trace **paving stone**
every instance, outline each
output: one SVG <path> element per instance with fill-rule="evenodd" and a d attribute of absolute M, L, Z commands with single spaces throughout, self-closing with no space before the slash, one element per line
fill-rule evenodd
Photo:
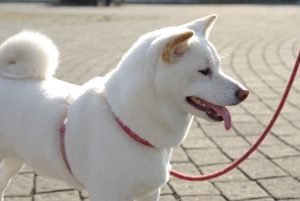
<path fill-rule="evenodd" d="M 255 117 L 261 124 L 266 125 L 270 122 L 272 115 L 273 114 L 262 114 L 258 115 L 255 115 Z M 280 116 L 279 116 L 276 121 L 275 125 L 287 125 L 288 123 L 288 121 Z M 263 129 L 262 130 L 257 132 L 257 134 L 261 133 L 261 132 Z"/>
<path fill-rule="evenodd" d="M 253 201 L 276 201 L 272 198 L 260 198 L 258 199 L 253 199 Z M 251 200 L 252 200 L 252 199 L 251 198 Z"/>
<path fill-rule="evenodd" d="M 211 180 L 212 182 L 217 181 L 245 181 L 249 180 L 237 167 L 229 172 L 221 176 Z M 210 174 L 216 171 L 218 171 L 226 167 L 229 164 L 224 164 L 220 165 L 215 165 L 200 167 L 201 171 L 205 174 Z"/>
<path fill-rule="evenodd" d="M 188 182 L 177 179 L 175 179 L 170 182 L 170 183 L 172 187 L 176 192 L 176 193 L 181 196 L 194 195 L 217 195 L 221 193 L 211 184 L 212 183 L 206 181 L 202 182 Z"/>
<path fill-rule="evenodd" d="M 194 164 L 190 163 L 172 163 L 172 170 L 186 174 L 193 175 L 198 175 L 200 174 L 198 169 L 196 168 Z M 170 175 L 170 181 L 175 180 L 176 180 L 176 177 L 174 177 Z M 182 182 L 187 182 L 183 180 L 182 180 Z"/>
<path fill-rule="evenodd" d="M 247 148 L 226 148 L 222 149 L 223 151 L 227 156 L 233 160 L 234 160 L 242 156 L 249 148 L 249 147 Z M 250 155 L 248 159 L 254 159 L 264 157 L 260 152 L 256 150 L 257 151 L 255 151 Z"/>
<path fill-rule="evenodd" d="M 259 101 L 254 102 L 250 102 L 246 101 L 243 105 L 246 109 L 247 110 L 252 114 L 256 116 L 256 115 L 263 114 L 272 114 L 272 110 L 268 109 L 266 106 L 266 105 Z M 266 96 L 271 97 L 269 96 L 274 97 L 274 95 L 269 92 L 270 93 L 266 93 L 263 91 L 264 93 L 261 94 L 260 97 L 268 95 Z M 261 86 L 259 89 L 255 89 L 255 92 L 258 93 L 261 88 Z M 278 97 L 275 93 L 276 98 Z M 251 97 L 251 92 L 250 95 Z M 266 98 L 265 96 L 264 98 Z"/>
<path fill-rule="evenodd" d="M 296 156 L 300 155 L 299 151 L 289 146 L 285 145 L 276 145 L 274 146 L 264 146 L 257 148 L 261 151 L 266 155 L 271 158 L 276 158 L 292 156 Z"/>
<path fill-rule="evenodd" d="M 192 127 L 191 128 L 188 133 L 187 139 L 198 139 L 199 137 L 202 138 L 200 137 L 205 137 L 204 133 L 201 128 L 197 127 L 199 126 L 195 127 L 196 126 Z M 193 121 L 196 122 L 196 121 L 197 120 Z"/>
<path fill-rule="evenodd" d="M 272 196 L 276 199 L 281 199 L 300 198 L 300 190 L 299 192 L 300 187 L 300 183 L 296 180 L 293 178 L 289 177 L 285 177 L 283 178 L 275 178 L 259 180 L 259 182 L 267 191 L 271 193 Z"/>
<path fill-rule="evenodd" d="M 173 151 L 171 160 L 174 162 L 187 162 L 189 161 L 187 156 L 181 147 L 177 147 L 179 148 L 175 148 Z"/>
<path fill-rule="evenodd" d="M 217 149 L 201 149 L 197 150 L 187 150 L 187 152 L 191 158 L 196 164 L 200 166 L 204 165 L 217 164 L 229 162 L 229 159 L 221 152 Z"/>
<path fill-rule="evenodd" d="M 272 133 L 274 133 L 276 135 L 280 136 L 287 135 L 291 135 L 299 133 L 299 129 L 295 128 L 295 127 L 288 124 L 284 125 L 285 126 L 281 125 L 277 126 L 275 125 L 272 129 Z"/>
<path fill-rule="evenodd" d="M 63 190 L 68 190 L 72 189 L 71 187 L 64 182 L 49 178 L 45 178 L 45 177 L 38 176 L 36 179 L 36 192 L 38 193 L 42 193 L 54 191 Z"/>
<path fill-rule="evenodd" d="M 233 115 L 237 115 L 237 116 L 241 114 L 246 114 L 246 110 L 239 105 L 236 106 L 231 108 L 230 109 L 230 113 Z"/>
<path fill-rule="evenodd" d="M 236 130 L 242 135 L 244 136 L 251 135 L 259 135 L 260 133 L 263 129 L 263 128 L 260 124 L 256 122 L 252 123 L 245 123 L 235 122 L 233 125 Z"/>
<path fill-rule="evenodd" d="M 231 136 L 236 135 L 236 132 L 232 129 L 228 131 L 225 131 L 224 126 L 225 125 L 219 124 L 205 124 L 201 125 L 201 126 L 206 134 L 209 136 L 213 137 L 220 136 Z"/>
<path fill-rule="evenodd" d="M 199 149 L 212 148 L 216 148 L 216 146 L 210 139 L 206 137 L 190 138 L 188 137 L 184 142 L 182 146 L 186 149 Z"/>
<path fill-rule="evenodd" d="M 82 190 L 80 193 L 81 197 L 86 198 L 90 197 L 89 196 L 88 191 L 86 190 Z"/>
<path fill-rule="evenodd" d="M 249 145 L 242 137 L 238 136 L 229 136 L 225 137 L 219 137 L 213 138 L 213 140 L 219 147 L 226 148 L 235 148 L 244 147 L 248 147 Z"/>
<path fill-rule="evenodd" d="M 217 187 L 224 195 L 227 199 L 232 200 L 243 200 L 255 198 L 262 198 L 269 197 L 269 196 L 256 182 L 250 181 L 241 181 L 237 182 L 216 182 L 215 184 Z"/>
<path fill-rule="evenodd" d="M 272 177 L 285 176 L 288 174 L 286 173 L 273 163 L 265 158 L 258 158 L 256 159 L 250 159 L 243 162 L 240 166 L 241 169 L 252 179 L 256 179 Z"/>
<path fill-rule="evenodd" d="M 296 128 L 300 129 L 300 120 L 293 120 L 291 121 Z M 295 132 L 295 134 L 296 134 L 296 133 Z"/>
<path fill-rule="evenodd" d="M 32 201 L 32 198 L 30 197 L 5 197 L 4 201 Z"/>
<path fill-rule="evenodd" d="M 191 163 L 172 163 L 171 166 L 172 164 L 172 169 L 178 171 L 183 172 L 187 174 L 189 174 L 198 175 L 199 173 L 198 169 Z M 175 177 L 171 177 L 172 180 Z"/>
<path fill-rule="evenodd" d="M 274 136 L 270 134 L 266 136 L 266 137 L 260 145 L 260 147 L 263 146 L 273 146 L 271 145 L 275 146 L 279 145 L 281 146 L 285 146 L 285 145 L 281 140 L 276 137 L 274 137 Z M 246 137 L 247 141 L 251 144 L 253 144 L 258 140 L 258 136 L 248 136 Z"/>
<path fill-rule="evenodd" d="M 181 201 L 208 201 L 206 200 L 211 201 L 226 201 L 226 199 L 221 196 L 183 196 L 182 198 L 181 196 Z"/>
<path fill-rule="evenodd" d="M 34 173 L 34 169 L 33 171 L 32 168 L 25 165 L 22 169 L 22 171 L 21 169 L 19 173 Z"/>
<path fill-rule="evenodd" d="M 300 120 L 300 118 L 298 114 L 297 113 L 294 113 L 290 114 L 283 114 L 281 115 L 291 121 L 296 120 Z"/>
<path fill-rule="evenodd" d="M 79 195 L 78 191 L 67 191 L 63 192 L 55 192 L 49 193 L 37 194 L 34 196 L 34 200 L 37 201 L 60 201 L 64 200 L 71 201 L 79 201 L 81 200 Z"/>
<path fill-rule="evenodd" d="M 296 146 L 300 146 L 300 137 L 296 135 L 291 135 L 293 136 L 280 136 L 280 140 L 281 139 L 285 142 L 291 145 Z"/>
<path fill-rule="evenodd" d="M 173 192 L 170 188 L 168 184 L 164 184 L 161 189 L 161 195 L 168 195 L 173 194 Z"/>
<path fill-rule="evenodd" d="M 289 96 L 289 100 L 287 100 L 285 104 L 287 106 L 283 108 L 282 113 L 291 114 L 289 113 L 294 113 L 295 111 L 296 109 L 297 111 L 297 106 L 299 99 L 298 101 L 292 100 L 291 101 Z M 279 100 L 274 100 L 275 104 L 274 104 L 275 106 L 273 107 L 274 109 L 277 108 L 277 107 Z M 278 92 L 279 93 L 283 93 L 283 89 L 280 90 L 276 89 Z M 291 93 L 291 99 L 293 95 Z M 293 131 L 292 129 L 291 131 Z"/>
<path fill-rule="evenodd" d="M 235 118 L 237 119 L 231 119 L 235 122 L 242 123 L 257 123 L 257 120 L 253 117 L 247 114 L 239 114 L 241 115 L 237 115 L 239 116 Z"/>
<path fill-rule="evenodd" d="M 195 121 L 193 121 L 191 125 L 191 129 L 194 129 L 192 128 L 200 130 L 199 127 L 198 122 L 195 120 L 199 118 L 198 117 L 194 117 Z"/>
<path fill-rule="evenodd" d="M 275 98 L 271 98 L 269 99 L 265 99 L 264 102 L 271 108 L 275 111 L 278 106 L 280 98 L 279 100 L 279 98 L 273 99 Z M 283 108 L 281 112 L 282 113 L 294 113 L 292 112 L 296 109 L 293 109 L 293 106 L 288 103 L 290 102 L 288 101 L 284 104 L 287 106 Z M 283 93 L 283 89 L 279 89 L 279 90 L 275 88 L 274 91 L 277 91 L 277 93 Z M 275 125 L 278 126 L 282 126 L 280 125 Z"/>
<path fill-rule="evenodd" d="M 5 192 L 5 196 L 30 196 L 34 187 L 34 174 L 20 174 L 13 177 L 13 178 L 10 184 L 7 188 Z"/>
<path fill-rule="evenodd" d="M 288 199 L 286 200 L 279 200 L 282 201 L 300 201 L 300 199 Z"/>
<path fill-rule="evenodd" d="M 177 200 L 174 196 L 170 195 L 164 195 L 159 197 L 161 198 L 158 200 L 163 201 L 176 201 Z"/>
<path fill-rule="evenodd" d="M 300 175 L 300 166 L 299 168 L 300 160 L 300 156 L 296 156 L 298 157 L 290 157 L 278 159 L 274 160 L 276 163 L 291 175 L 295 177 L 299 177 Z"/>

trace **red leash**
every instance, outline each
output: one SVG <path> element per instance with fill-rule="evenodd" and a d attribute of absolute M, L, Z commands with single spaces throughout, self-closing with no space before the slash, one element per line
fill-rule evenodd
<path fill-rule="evenodd" d="M 210 174 L 197 176 L 189 175 L 178 172 L 174 170 L 171 170 L 170 174 L 175 177 L 179 178 L 180 179 L 192 181 L 199 181 L 208 180 L 213 178 L 218 177 L 230 171 L 235 168 L 246 159 L 254 152 L 264 139 L 265 138 L 277 119 L 284 105 L 289 93 L 296 75 L 299 67 L 300 61 L 300 50 L 293 70 L 291 74 L 285 90 L 281 100 L 270 121 L 255 143 L 239 158 L 234 161 L 223 169 Z"/>

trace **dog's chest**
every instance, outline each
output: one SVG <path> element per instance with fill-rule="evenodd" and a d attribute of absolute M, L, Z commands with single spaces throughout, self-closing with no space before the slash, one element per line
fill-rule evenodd
<path fill-rule="evenodd" d="M 149 157 L 149 160 L 143 161 L 138 165 L 137 166 L 133 172 L 134 172 L 134 179 L 131 180 L 131 188 L 130 190 L 134 196 L 136 198 L 142 195 L 148 194 L 157 190 L 165 183 L 169 180 L 170 165 L 169 162 L 170 154 L 171 154 L 169 149 L 168 151 L 164 151 L 157 157 L 153 158 Z"/>

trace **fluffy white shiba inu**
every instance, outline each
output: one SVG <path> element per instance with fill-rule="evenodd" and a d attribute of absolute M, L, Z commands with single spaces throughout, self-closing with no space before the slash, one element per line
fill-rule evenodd
<path fill-rule="evenodd" d="M 212 15 L 180 26 L 168 27 L 145 34 L 126 53 L 116 68 L 104 77 L 95 78 L 81 87 L 55 79 L 53 75 L 58 64 L 58 52 L 54 44 L 46 37 L 38 33 L 22 32 L 6 40 L 0 47 L 0 185 L 1 201 L 3 201 L 4 190 L 12 176 L 16 174 L 25 163 L 41 174 L 65 181 L 78 188 L 86 188 L 89 192 L 91 201 L 109 201 L 158 200 L 160 188 L 169 178 L 171 152 L 173 147 L 180 145 L 185 138 L 194 116 L 205 118 L 211 121 L 224 121 L 226 130 L 231 128 L 230 112 L 224 106 L 236 105 L 245 99 L 249 92 L 241 85 L 224 74 L 220 68 L 220 59 L 215 48 L 208 40 L 209 33 L 217 16 Z M 145 146 L 128 135 L 132 131 L 139 139 L 148 142 L 152 146 Z M 62 140 L 60 132 L 61 125 L 65 125 L 65 136 Z"/>

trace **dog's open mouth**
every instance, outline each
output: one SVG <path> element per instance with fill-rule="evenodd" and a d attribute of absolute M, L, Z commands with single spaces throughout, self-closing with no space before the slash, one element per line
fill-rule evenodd
<path fill-rule="evenodd" d="M 226 131 L 227 129 L 228 131 L 231 127 L 231 116 L 227 108 L 223 106 L 219 106 L 206 101 L 196 96 L 188 96 L 190 97 L 186 97 L 186 101 L 195 108 L 204 112 L 213 120 L 218 121 L 224 121 Z"/>

